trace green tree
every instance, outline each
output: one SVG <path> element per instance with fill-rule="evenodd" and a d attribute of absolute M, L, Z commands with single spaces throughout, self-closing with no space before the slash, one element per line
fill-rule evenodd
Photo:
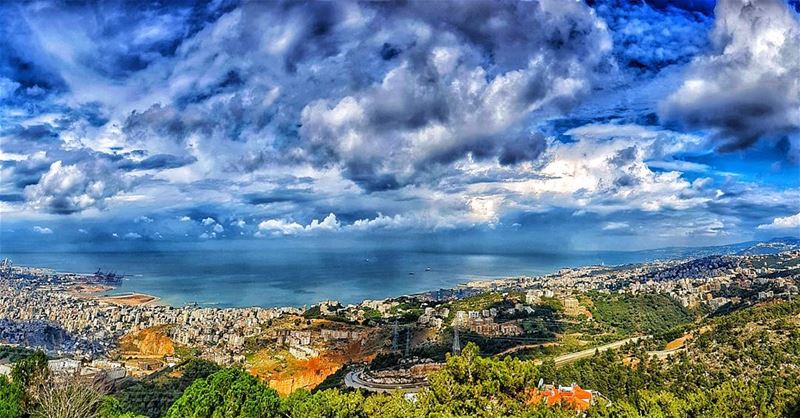
<path fill-rule="evenodd" d="M 23 405 L 24 389 L 18 384 L 10 382 L 5 376 L 0 376 L 0 417 L 11 418 L 21 418 L 23 415 Z"/>
<path fill-rule="evenodd" d="M 48 367 L 47 357 L 41 350 L 37 350 L 30 356 L 17 362 L 12 370 L 11 377 L 14 384 L 19 386 L 23 390 L 22 407 L 25 412 L 33 409 L 37 402 L 38 394 L 38 389 L 46 382 L 50 375 L 50 371 Z"/>
<path fill-rule="evenodd" d="M 185 417 L 202 418 L 257 418 L 278 417 L 280 410 L 280 399 L 275 391 L 261 383 L 254 377 L 239 369 L 224 369 L 204 379 L 197 379 L 170 408 L 166 413 L 166 417 L 175 418 Z"/>
<path fill-rule="evenodd" d="M 364 395 L 360 392 L 351 392 L 343 393 L 335 389 L 331 389 L 317 392 L 312 394 L 302 389 L 295 392 L 285 399 L 283 406 L 283 410 L 284 414 L 293 418 L 314 418 L 318 417 L 333 418 L 339 418 L 358 417 L 365 416 L 363 410 L 363 406 L 365 399 Z"/>
<path fill-rule="evenodd" d="M 99 418 L 148 418 L 145 416 L 136 414 L 132 412 L 126 412 L 120 402 L 115 398 L 111 396 L 105 396 L 101 401 L 98 411 Z"/>
<path fill-rule="evenodd" d="M 114 396 L 120 402 L 120 411 L 125 411 L 152 417 L 162 417 L 170 407 L 195 380 L 207 377 L 220 370 L 219 366 L 211 361 L 200 359 L 191 359 L 178 369 L 182 375 L 178 378 L 162 376 L 156 379 L 137 382 L 121 388 Z"/>
<path fill-rule="evenodd" d="M 538 368 L 532 363 L 509 357 L 503 359 L 487 358 L 478 355 L 479 348 L 470 342 L 459 356 L 449 356 L 445 367 L 440 371 L 429 375 L 429 388 L 419 393 L 418 406 L 429 413 L 462 416 L 482 416 L 486 417 L 519 415 L 526 409 L 527 389 L 535 385 L 540 376 Z"/>
<path fill-rule="evenodd" d="M 17 362 L 12 371 L 11 377 L 14 382 L 24 387 L 28 387 L 37 384 L 43 383 L 49 375 L 48 360 L 44 352 L 38 350 L 30 356 Z"/>

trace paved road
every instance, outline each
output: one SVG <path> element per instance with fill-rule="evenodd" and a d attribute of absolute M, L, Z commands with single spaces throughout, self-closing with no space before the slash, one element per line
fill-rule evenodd
<path fill-rule="evenodd" d="M 367 381 L 363 379 L 361 375 L 362 371 L 350 371 L 345 377 L 345 385 L 349 387 L 364 389 L 373 392 L 387 392 L 400 391 L 408 393 L 418 392 L 423 387 L 427 386 L 427 382 L 392 384 L 386 384 Z"/>
<path fill-rule="evenodd" d="M 562 365 L 581 359 L 591 357 L 596 353 L 618 348 L 630 342 L 634 342 L 653 337 L 650 335 L 645 336 L 633 337 L 596 347 L 580 351 L 559 356 L 554 359 L 556 365 Z"/>
<path fill-rule="evenodd" d="M 648 351 L 647 354 L 649 356 L 655 356 L 659 359 L 663 359 L 671 356 L 678 353 L 687 350 L 683 347 L 677 348 L 664 350 L 652 351 Z"/>
<path fill-rule="evenodd" d="M 497 357 L 501 357 L 511 353 L 525 349 L 540 348 L 560 345 L 556 342 L 547 342 L 545 343 L 529 344 L 525 344 L 512 347 L 502 352 L 498 353 L 493 356 Z"/>
<path fill-rule="evenodd" d="M 349 372 L 345 377 L 345 385 L 352 388 L 363 389 L 374 392 L 386 392 L 401 391 L 409 393 L 417 392 L 423 387 L 427 386 L 427 382 L 423 382 L 400 384 L 386 384 L 368 381 L 363 379 L 362 374 L 363 370 Z M 555 358 L 555 365 L 562 365 L 581 359 L 591 357 L 596 353 L 618 348 L 630 342 L 634 342 L 653 337 L 650 335 L 633 337 L 600 346 L 580 351 L 559 356 Z"/>

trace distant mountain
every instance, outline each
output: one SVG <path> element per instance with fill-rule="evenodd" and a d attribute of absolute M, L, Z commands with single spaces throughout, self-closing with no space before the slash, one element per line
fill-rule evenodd
<path fill-rule="evenodd" d="M 792 237 L 784 237 L 774 238 L 767 241 L 749 241 L 720 246 L 696 247 L 671 247 L 649 250 L 637 251 L 637 253 L 646 253 L 649 259 L 661 259 L 659 260 L 705 257 L 715 255 L 748 255 L 771 254 L 792 250 L 800 250 L 800 238 Z"/>
<path fill-rule="evenodd" d="M 781 237 L 779 238 L 775 238 L 768 241 L 749 243 L 752 244 L 736 253 L 738 255 L 748 255 L 771 254 L 792 250 L 800 250 L 800 238 L 790 237 Z"/>

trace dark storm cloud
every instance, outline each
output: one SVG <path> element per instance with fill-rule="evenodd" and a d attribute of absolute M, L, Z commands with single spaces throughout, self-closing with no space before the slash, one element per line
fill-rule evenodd
<path fill-rule="evenodd" d="M 535 135 L 515 137 L 501 145 L 498 160 L 501 165 L 512 165 L 527 161 L 534 161 L 543 153 L 546 147 L 546 143 L 542 134 L 536 134 Z"/>
<path fill-rule="evenodd" d="M 711 129 L 718 148 L 723 152 L 749 148 L 761 139 L 772 141 L 787 140 L 791 143 L 787 155 L 796 162 L 800 153 L 800 50 L 800 17 L 781 0 L 765 0 L 749 2 L 721 0 L 715 8 L 716 22 L 711 38 L 715 49 L 708 54 L 697 57 L 692 63 L 684 84 L 662 104 L 660 114 L 663 120 L 693 129 Z"/>
<path fill-rule="evenodd" d="M 5 130 L 0 133 L 0 135 L 12 137 L 23 143 L 36 142 L 51 142 L 58 141 L 59 135 L 58 131 L 52 126 L 48 124 L 36 124 L 38 125 L 25 126 L 17 125 Z M 28 144 L 29 146 L 33 144 Z"/>
<path fill-rule="evenodd" d="M 712 16 L 706 1 L 591 2 L 539 1 L 286 2 L 37 2 L 0 5 L 0 89 L 3 163 L 2 210 L 66 214 L 90 211 L 90 216 L 64 217 L 64 222 L 96 217 L 97 221 L 85 239 L 114 239 L 111 231 L 140 240 L 211 238 L 215 228 L 252 238 L 261 223 L 302 231 L 333 213 L 336 230 L 471 228 L 507 230 L 517 216 L 543 237 L 568 229 L 604 234 L 712 234 L 741 222 L 769 223 L 755 212 L 771 213 L 767 201 L 791 214 L 790 192 L 759 201 L 758 189 L 743 192 L 720 182 L 713 160 L 703 167 L 714 184 L 695 179 L 675 153 L 692 153 L 693 136 L 667 131 L 658 117 L 674 126 L 715 129 L 724 143 L 734 134 L 775 128 L 775 146 L 790 154 L 795 144 L 776 118 L 788 102 L 779 93 L 792 90 L 775 78 L 772 63 L 794 59 L 791 49 L 749 61 L 746 47 L 729 60 L 721 50 L 737 41 L 708 42 Z M 722 90 L 655 111 L 657 101 L 685 79 L 714 80 L 716 68 L 702 63 L 719 57 Z M 752 103 L 736 99 L 759 90 L 728 73 L 757 69 L 764 64 L 757 83 L 775 97 L 756 96 Z M 564 132 L 594 124 L 598 137 L 570 136 Z M 759 31 L 740 28 L 760 49 Z M 114 209 L 111 215 L 95 215 L 106 207 Z M 653 140 L 654 132 L 675 138 Z M 626 210 L 643 207 L 649 214 Z"/>
<path fill-rule="evenodd" d="M 723 186 L 724 195 L 708 203 L 708 210 L 712 213 L 722 216 L 734 217 L 759 224 L 769 222 L 776 217 L 800 211 L 800 201 L 792 198 L 778 199 L 764 196 L 764 191 L 745 187 L 735 184 L 728 186 Z"/>
<path fill-rule="evenodd" d="M 29 185 L 37 183 L 42 174 L 48 170 L 50 163 L 47 159 L 30 159 L 21 161 L 3 161 L 2 165 L 4 169 L 8 169 L 7 176 L 4 180 L 5 183 L 12 184 L 20 191 Z"/>
<path fill-rule="evenodd" d="M 282 189 L 279 189 L 268 192 L 250 193 L 244 195 L 244 202 L 254 205 L 266 205 L 276 203 L 299 203 L 308 202 L 314 200 L 314 193 L 308 190 Z"/>
<path fill-rule="evenodd" d="M 380 83 L 353 93 L 338 102 L 322 101 L 312 103 L 303 110 L 300 137 L 311 142 L 310 153 L 316 163 L 324 165 L 334 161 L 346 166 L 346 176 L 369 191 L 386 190 L 417 182 L 432 165 L 448 164 L 470 154 L 477 159 L 498 158 L 503 165 L 534 159 L 544 150 L 544 143 L 539 136 L 519 134 L 529 112 L 543 108 L 559 111 L 567 109 L 582 97 L 597 75 L 609 70 L 605 47 L 606 35 L 600 24 L 583 5 L 556 6 L 548 2 L 467 2 L 454 7 L 448 2 L 411 2 L 406 4 L 381 4 L 384 14 L 428 25 L 435 31 L 432 35 L 411 42 L 409 47 L 390 55 L 399 65 L 389 72 Z M 556 87 L 563 77 L 571 79 L 577 88 L 560 90 Z M 392 27 L 405 38 L 414 35 Z"/>
<path fill-rule="evenodd" d="M 288 49 L 288 53 L 284 57 L 284 64 L 288 72 L 294 73 L 299 63 L 308 59 L 316 59 L 328 57 L 338 52 L 340 47 L 339 41 L 335 36 L 335 27 L 343 22 L 345 17 L 342 8 L 334 2 L 327 3 L 321 2 L 315 3 L 313 7 L 307 7 L 309 3 L 287 2 L 281 4 L 284 13 L 300 20 L 294 40 Z"/>
<path fill-rule="evenodd" d="M 618 151 L 613 157 L 609 159 L 609 163 L 617 167 L 621 167 L 629 164 L 635 160 L 637 156 L 637 150 L 636 146 L 631 146 Z"/>
<path fill-rule="evenodd" d="M 67 3 L 41 3 L 33 16 L 25 16 L 30 19 L 47 21 L 54 26 L 74 31 L 73 25 L 80 25 L 80 29 L 92 42 L 92 48 L 81 49 L 75 57 L 76 62 L 104 77 L 122 79 L 145 68 L 156 60 L 173 55 L 180 44 L 216 18 L 223 12 L 230 9 L 226 2 L 208 3 L 180 1 L 158 2 L 91 1 Z M 27 30 L 25 23 L 19 23 L 15 30 Z"/>
<path fill-rule="evenodd" d="M 134 144 L 144 139 L 148 135 L 153 135 L 177 142 L 183 142 L 188 132 L 187 126 L 183 121 L 180 114 L 172 107 L 159 104 L 155 104 L 143 112 L 133 111 L 130 116 L 126 119 L 122 129 Z"/>
<path fill-rule="evenodd" d="M 406 4 L 309 3 L 248 3 L 214 22 L 225 33 L 208 28 L 184 43 L 174 53 L 193 67 L 178 67 L 172 75 L 191 82 L 177 90 L 172 102 L 132 112 L 122 126 L 131 144 L 141 145 L 164 138 L 177 144 L 196 134 L 207 146 L 221 151 L 226 141 L 242 142 L 240 155 L 230 153 L 221 164 L 226 171 L 251 172 L 269 166 L 310 162 L 319 167 L 340 166 L 347 177 L 369 191 L 392 190 L 414 181 L 416 172 L 430 170 L 430 164 L 448 164 L 471 153 L 480 158 L 502 158 L 503 165 L 537 158 L 545 143 L 537 139 L 506 139 L 520 136 L 521 126 L 533 109 L 565 110 L 587 93 L 598 74 L 609 71 L 607 36 L 600 22 L 581 4 L 472 2 L 457 5 L 444 2 L 407 2 Z M 342 113 L 352 110 L 364 114 L 334 127 L 330 117 L 338 106 L 353 101 L 354 107 L 339 106 Z M 358 137 L 352 147 L 342 145 L 344 136 Z"/>
<path fill-rule="evenodd" d="M 364 189 L 367 193 L 385 191 L 397 189 L 402 186 L 394 174 L 376 172 L 376 168 L 371 165 L 358 162 L 348 163 L 345 167 L 345 175 Z"/>
<path fill-rule="evenodd" d="M 25 197 L 23 194 L 19 193 L 0 193 L 0 201 L 5 202 L 21 202 L 25 201 Z"/>
<path fill-rule="evenodd" d="M 686 63 L 708 47 L 708 32 L 713 19 L 705 9 L 709 6 L 703 2 L 665 2 L 610 0 L 596 2 L 594 7 L 597 12 L 608 24 L 615 43 L 614 53 L 622 67 L 635 71 L 656 72 L 669 65 Z"/>
<path fill-rule="evenodd" d="M 625 188 L 623 187 L 631 187 L 639 185 L 642 181 L 634 175 L 626 174 L 619 174 L 614 180 L 614 186 Z M 623 202 L 618 202 L 621 203 Z"/>
<path fill-rule="evenodd" d="M 196 157 L 188 156 L 178 156 L 167 154 L 157 154 L 139 161 L 125 160 L 117 164 L 117 167 L 124 170 L 136 170 L 169 169 L 182 167 L 193 163 L 197 161 Z"/>
<path fill-rule="evenodd" d="M 55 66 L 47 60 L 45 52 L 41 49 L 22 15 L 19 12 L 20 5 L 12 2 L 3 2 L 0 6 L 0 37 L 3 41 L 3 48 L 0 48 L 0 75 L 18 83 L 22 88 L 17 90 L 17 94 L 25 94 L 28 88 L 37 88 L 45 92 L 62 92 L 67 90 L 66 84 Z"/>
<path fill-rule="evenodd" d="M 108 116 L 102 104 L 98 102 L 91 102 L 87 103 L 84 103 L 74 108 L 65 109 L 62 117 L 57 120 L 57 123 L 62 126 L 67 127 L 77 123 L 86 122 L 89 126 L 96 127 L 100 127 L 109 122 Z"/>

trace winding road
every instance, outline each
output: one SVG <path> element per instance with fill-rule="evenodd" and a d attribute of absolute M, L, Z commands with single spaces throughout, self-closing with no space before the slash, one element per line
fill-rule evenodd
<path fill-rule="evenodd" d="M 361 389 L 373 392 L 389 392 L 400 391 L 408 393 L 418 392 L 423 387 L 427 386 L 427 382 L 425 381 L 413 383 L 407 383 L 387 384 L 367 381 L 362 378 L 363 369 L 358 371 L 350 371 L 345 377 L 345 385 L 352 388 Z"/>
<path fill-rule="evenodd" d="M 387 392 L 400 391 L 408 393 L 414 393 L 428 385 L 426 381 L 411 383 L 405 383 L 389 384 L 367 381 L 362 376 L 363 370 L 349 372 L 345 377 L 345 385 L 352 388 L 361 389 L 373 392 Z M 650 335 L 629 338 L 584 350 L 559 356 L 554 359 L 556 365 L 558 366 L 582 359 L 591 357 L 596 353 L 618 348 L 630 342 L 634 342 L 653 337 Z M 541 359 L 536 362 L 541 364 Z"/>

